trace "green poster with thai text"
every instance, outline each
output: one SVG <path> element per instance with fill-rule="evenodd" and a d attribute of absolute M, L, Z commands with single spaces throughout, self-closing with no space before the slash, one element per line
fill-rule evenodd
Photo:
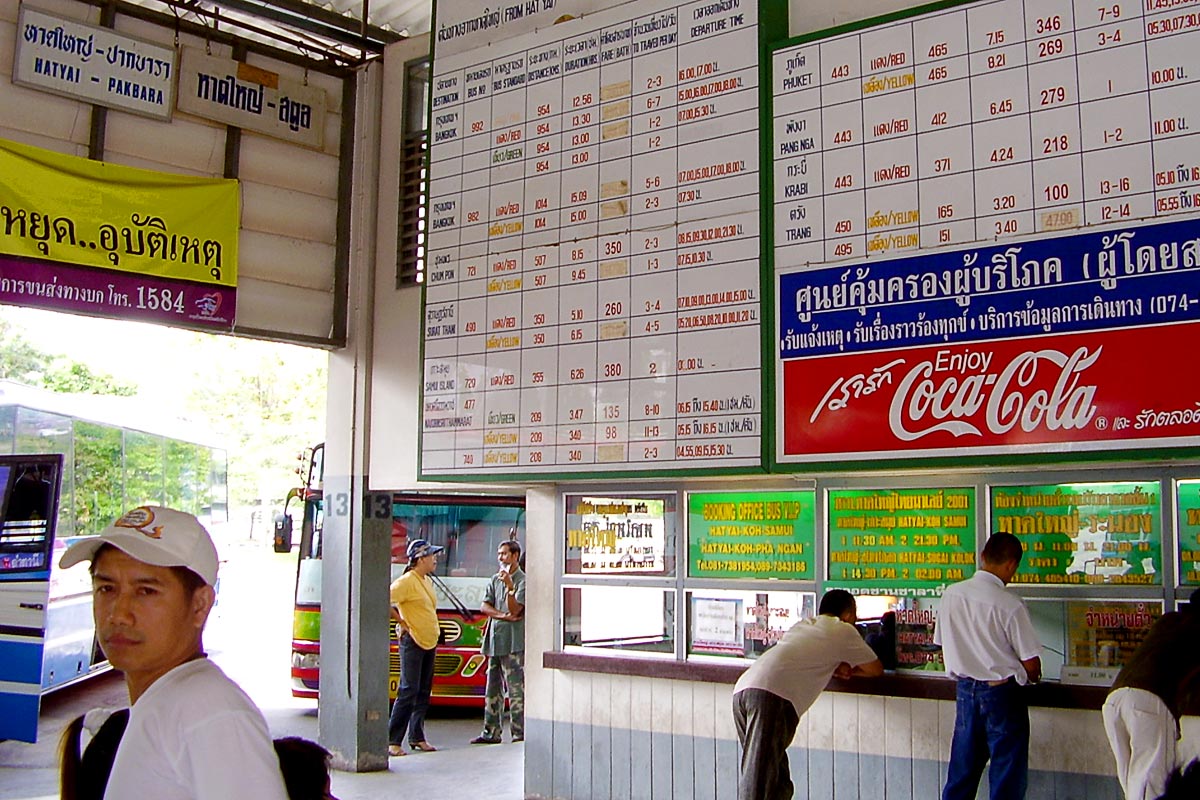
<path fill-rule="evenodd" d="M 1177 536 L 1179 551 L 1179 584 L 1184 585 L 1200 585 L 1200 480 L 1182 480 L 1177 482 Z"/>
<path fill-rule="evenodd" d="M 688 498 L 689 577 L 807 580 L 814 580 L 813 552 L 815 492 L 811 490 L 796 491 L 691 493 Z"/>
<path fill-rule="evenodd" d="M 909 489 L 831 490 L 828 494 L 828 580 L 857 594 L 939 595 L 946 585 L 969 577 L 975 571 L 975 494 L 972 488 L 916 488 Z"/>
<path fill-rule="evenodd" d="M 1095 584 L 1126 585 L 1161 585 L 1161 489 L 1159 481 L 1019 486 L 994 486 L 990 488 L 990 522 L 992 531 L 1013 533 L 1021 540 L 1026 552 L 1013 583 L 1056 585 Z"/>

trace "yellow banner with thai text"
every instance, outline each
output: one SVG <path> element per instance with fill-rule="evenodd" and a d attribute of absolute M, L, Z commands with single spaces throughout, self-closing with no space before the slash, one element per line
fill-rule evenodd
<path fill-rule="evenodd" d="M 56 262 L 109 269 L 199 283 L 236 287 L 237 277 L 240 197 L 238 180 L 183 176 L 95 161 L 0 139 L 0 255 L 50 260 Z"/>

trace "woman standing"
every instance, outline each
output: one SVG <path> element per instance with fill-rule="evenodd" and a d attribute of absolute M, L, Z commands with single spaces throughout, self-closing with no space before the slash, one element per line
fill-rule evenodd
<path fill-rule="evenodd" d="M 436 597 L 429 577 L 437 568 L 437 555 L 445 548 L 429 544 L 425 539 L 415 539 L 408 543 L 407 554 L 409 561 L 404 574 L 390 586 L 391 617 L 399 625 L 400 682 L 398 695 L 392 709 L 389 724 L 389 756 L 404 756 L 403 741 L 407 729 L 409 744 L 413 749 L 428 752 L 437 750 L 425 738 L 423 727 L 432 689 L 435 654 L 440 632 L 436 611 Z"/>

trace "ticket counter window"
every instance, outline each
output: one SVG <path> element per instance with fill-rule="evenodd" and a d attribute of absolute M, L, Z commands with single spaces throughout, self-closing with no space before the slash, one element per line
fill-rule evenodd
<path fill-rule="evenodd" d="M 812 592 L 776 592 L 717 590 L 705 590 L 688 592 L 688 657 L 721 657 L 756 658 L 781 638 L 790 627 L 801 620 L 812 618 L 816 613 L 816 595 Z"/>
<path fill-rule="evenodd" d="M 563 642 L 565 646 L 613 650 L 624 653 L 639 652 L 673 655 L 675 650 L 675 591 L 658 587 L 594 586 L 563 587 Z"/>

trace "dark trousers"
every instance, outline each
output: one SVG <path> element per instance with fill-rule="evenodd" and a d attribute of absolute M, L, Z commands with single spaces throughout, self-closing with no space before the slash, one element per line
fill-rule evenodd
<path fill-rule="evenodd" d="M 759 689 L 745 689 L 733 695 L 733 714 L 742 751 L 737 794 L 738 800 L 787 800 L 793 796 L 793 785 L 790 776 L 787 748 L 793 739 L 799 723 L 799 716 L 791 702 L 770 692 Z"/>
<path fill-rule="evenodd" d="M 956 717 L 947 780 L 942 796 L 943 800 L 974 800 L 985 765 L 991 761 L 988 773 L 991 800 L 1023 800 L 1026 791 L 1028 770 L 1029 719 L 1027 702 L 1021 687 L 1012 679 L 994 686 L 987 682 L 959 678 L 956 690 Z"/>
<path fill-rule="evenodd" d="M 420 648 L 406 632 L 399 641 L 400 667 L 400 683 L 397 698 L 392 708 L 389 724 L 389 744 L 401 745 L 407 728 L 409 744 L 413 744 L 425 741 L 423 726 L 430 699 L 432 688 L 436 647 L 428 650 Z"/>

